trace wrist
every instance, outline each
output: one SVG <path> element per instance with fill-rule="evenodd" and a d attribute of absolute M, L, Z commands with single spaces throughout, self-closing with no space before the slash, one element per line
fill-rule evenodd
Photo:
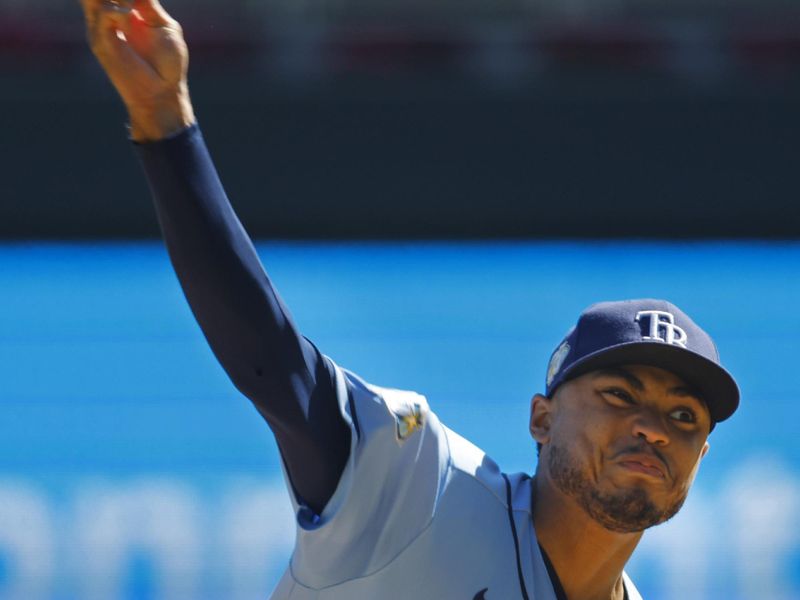
<path fill-rule="evenodd" d="M 180 92 L 146 106 L 129 106 L 128 111 L 130 123 L 130 137 L 135 142 L 141 143 L 157 141 L 163 139 L 188 127 L 196 121 L 187 90 L 181 90 Z"/>

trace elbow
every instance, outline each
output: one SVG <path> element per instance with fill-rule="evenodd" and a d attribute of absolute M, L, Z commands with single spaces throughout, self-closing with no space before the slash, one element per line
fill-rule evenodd
<path fill-rule="evenodd" d="M 268 420 L 272 417 L 281 417 L 301 409 L 299 398 L 309 396 L 308 383 L 295 374 L 278 373 L 273 369 L 257 365 L 250 365 L 233 369 L 225 369 L 231 381 L 238 391 L 248 398 Z"/>

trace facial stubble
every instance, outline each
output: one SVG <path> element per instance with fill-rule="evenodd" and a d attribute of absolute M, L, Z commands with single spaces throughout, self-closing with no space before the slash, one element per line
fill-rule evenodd
<path fill-rule="evenodd" d="M 586 474 L 580 467 L 579 461 L 571 454 L 568 448 L 552 444 L 548 452 L 548 465 L 550 477 L 557 488 L 563 493 L 571 498 L 594 520 L 608 530 L 619 533 L 630 533 L 639 532 L 670 519 L 680 510 L 686 498 L 686 492 L 666 507 L 661 508 L 656 505 L 645 488 L 636 486 L 611 493 L 601 492 L 589 479 Z"/>

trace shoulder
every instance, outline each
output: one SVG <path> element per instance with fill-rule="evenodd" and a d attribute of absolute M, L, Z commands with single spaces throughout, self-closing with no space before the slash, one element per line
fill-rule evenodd
<path fill-rule="evenodd" d="M 364 442 L 375 436 L 377 430 L 381 430 L 380 437 L 385 438 L 389 448 L 405 446 L 419 438 L 429 438 L 421 444 L 436 442 L 439 470 L 440 493 L 456 482 L 464 483 L 468 481 L 473 490 L 483 489 L 496 499 L 506 509 L 510 507 L 514 512 L 530 512 L 530 490 L 529 475 L 522 473 L 504 474 L 498 465 L 484 450 L 440 422 L 424 396 L 413 391 L 378 386 L 368 383 L 352 372 L 340 369 L 347 392 L 347 400 L 342 399 L 343 409 L 352 420 L 353 429 Z M 417 453 L 414 460 L 421 458 Z"/>
<path fill-rule="evenodd" d="M 469 477 L 489 492 L 506 508 L 510 508 L 515 512 L 519 511 L 530 512 L 530 479 L 528 475 L 523 473 L 506 474 L 500 468 L 496 462 L 477 446 L 457 433 L 443 426 L 450 451 L 451 470 Z"/>

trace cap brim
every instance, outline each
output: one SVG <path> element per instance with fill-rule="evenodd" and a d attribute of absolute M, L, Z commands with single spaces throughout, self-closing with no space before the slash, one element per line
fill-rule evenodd
<path fill-rule="evenodd" d="M 582 358 L 568 367 L 559 378 L 562 382 L 600 368 L 630 364 L 639 364 L 663 368 L 679 376 L 689 385 L 700 393 L 710 412 L 712 424 L 723 421 L 731 416 L 739 405 L 739 389 L 734 379 L 723 367 L 704 357 L 689 350 L 671 344 L 651 342 L 632 342 L 606 348 Z"/>

